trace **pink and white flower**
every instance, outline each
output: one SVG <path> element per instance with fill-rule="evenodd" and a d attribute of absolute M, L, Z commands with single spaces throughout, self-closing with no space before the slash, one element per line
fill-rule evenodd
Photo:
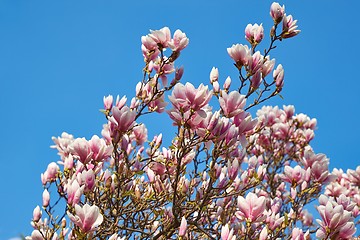
<path fill-rule="evenodd" d="M 212 96 L 212 92 L 208 90 L 208 86 L 205 86 L 201 83 L 197 89 L 190 83 L 186 83 L 185 85 L 178 83 L 174 88 L 170 97 L 169 95 L 169 100 L 170 100 L 175 109 L 183 111 L 193 110 L 194 111 L 198 110 L 205 106 L 210 100 Z"/>
<path fill-rule="evenodd" d="M 221 228 L 221 240 L 235 240 L 236 238 L 236 236 L 234 234 L 234 229 L 231 228 L 231 230 L 229 229 L 229 225 L 227 224 Z"/>
<path fill-rule="evenodd" d="M 189 39 L 187 38 L 186 34 L 181 31 L 179 29 L 175 31 L 172 39 L 168 42 L 168 46 L 169 46 L 171 50 L 175 52 L 176 51 L 178 52 L 182 50 L 187 47 L 188 43 L 189 43 Z"/>
<path fill-rule="evenodd" d="M 227 47 L 227 51 L 230 56 L 236 63 L 239 67 L 247 65 L 250 57 L 250 50 L 247 45 L 237 44 L 232 45 L 232 47 L 228 48 Z"/>
<path fill-rule="evenodd" d="M 270 15 L 274 21 L 275 25 L 276 24 L 280 23 L 283 18 L 283 17 L 285 13 L 285 6 L 280 6 L 279 3 L 275 2 L 273 2 L 270 8 Z"/>
<path fill-rule="evenodd" d="M 274 79 L 277 89 L 281 90 L 283 86 L 284 72 L 284 70 L 281 64 L 279 64 L 277 68 L 274 70 L 273 75 Z"/>
<path fill-rule="evenodd" d="M 242 95 L 237 91 L 233 91 L 228 94 L 226 92 L 222 92 L 222 94 L 219 98 L 219 102 L 224 115 L 227 117 L 231 118 L 231 117 L 235 116 L 241 112 L 244 111 L 243 109 L 246 103 L 246 99 L 244 95 Z"/>
<path fill-rule="evenodd" d="M 348 239 L 352 237 L 356 230 L 353 218 L 350 211 L 344 210 L 343 206 L 328 198 L 322 195 L 319 199 L 320 204 L 325 204 L 324 199 L 328 199 L 328 201 L 326 201 L 326 205 L 321 205 L 317 207 L 317 209 L 320 215 L 322 220 L 316 220 L 320 226 L 316 233 L 316 237 L 322 239 L 326 238 L 333 239 Z"/>
<path fill-rule="evenodd" d="M 42 174 L 41 175 L 41 179 L 43 184 L 46 184 L 47 182 L 51 182 L 55 180 L 57 176 L 57 175 L 60 170 L 59 166 L 54 162 L 51 162 L 48 166 L 46 171 Z"/>
<path fill-rule="evenodd" d="M 264 212 L 266 208 L 266 198 L 263 196 L 258 197 L 257 195 L 251 192 L 247 194 L 246 198 L 239 196 L 237 200 L 237 206 L 239 210 L 235 213 L 236 217 L 240 219 L 245 219 L 251 222 L 261 221 L 264 217 Z"/>
<path fill-rule="evenodd" d="M 89 206 L 91 205 L 86 204 L 81 207 L 80 205 L 76 204 L 75 207 L 75 214 L 73 214 L 68 211 L 67 213 L 72 222 L 76 225 L 85 233 L 91 232 L 95 231 L 98 226 L 103 222 L 103 216 L 100 212 L 99 208 L 95 205 Z"/>
<path fill-rule="evenodd" d="M 164 27 L 159 30 L 150 30 L 150 32 L 149 37 L 152 38 L 157 45 L 163 48 L 167 48 L 169 43 L 171 39 L 171 35 L 170 30 L 168 27 Z"/>
<path fill-rule="evenodd" d="M 245 29 L 245 36 L 246 40 L 248 40 L 251 45 L 255 45 L 259 44 L 262 40 L 264 36 L 264 29 L 261 23 L 260 25 L 256 24 L 252 25 L 253 24 L 248 24 Z"/>
<path fill-rule="evenodd" d="M 297 24 L 297 20 L 293 20 L 293 19 L 292 15 L 286 16 L 286 14 L 285 13 L 283 20 L 283 28 L 282 32 L 281 37 L 284 38 L 284 39 L 293 37 L 299 34 L 301 31 L 296 28 L 299 27 L 295 24 Z"/>

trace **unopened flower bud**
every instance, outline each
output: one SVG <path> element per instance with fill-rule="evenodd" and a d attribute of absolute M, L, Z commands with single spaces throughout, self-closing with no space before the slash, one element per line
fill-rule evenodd
<path fill-rule="evenodd" d="M 303 191 L 307 188 L 308 184 L 305 180 L 301 185 L 301 191 Z"/>
<path fill-rule="evenodd" d="M 161 133 L 156 137 L 155 146 L 157 148 L 159 148 L 162 142 L 162 133 Z"/>
<path fill-rule="evenodd" d="M 184 216 L 183 215 L 181 222 L 179 232 L 179 236 L 184 236 L 186 234 L 187 226 L 187 222 Z"/>
<path fill-rule="evenodd" d="M 42 211 L 41 211 L 39 206 L 37 206 L 33 211 L 33 220 L 34 222 L 38 222 L 40 219 L 42 215 Z"/>
<path fill-rule="evenodd" d="M 141 193 L 139 188 L 138 185 L 136 185 L 135 190 L 135 197 L 139 200 L 141 196 Z"/>
<path fill-rule="evenodd" d="M 157 229 L 159 225 L 159 221 L 154 221 L 151 227 L 151 229 L 153 232 Z"/>
<path fill-rule="evenodd" d="M 228 76 L 226 79 L 224 84 L 223 87 L 225 91 L 228 91 L 230 87 L 231 83 L 231 78 Z"/>
<path fill-rule="evenodd" d="M 155 181 L 155 174 L 153 170 L 149 168 L 147 168 L 146 173 L 147 171 L 147 175 L 149 179 L 149 182 L 152 183 Z"/>
<path fill-rule="evenodd" d="M 218 69 L 218 68 L 213 67 L 210 73 L 210 83 L 214 83 L 214 82 L 218 81 L 219 74 Z"/>
<path fill-rule="evenodd" d="M 220 89 L 219 83 L 216 81 L 212 83 L 213 87 L 214 94 L 215 93 L 219 93 Z"/>
<path fill-rule="evenodd" d="M 175 71 L 175 79 L 178 81 L 181 79 L 184 72 L 184 67 L 180 67 L 179 69 L 178 67 Z"/>
<path fill-rule="evenodd" d="M 50 199 L 50 195 L 47 189 L 46 188 L 43 192 L 42 196 L 43 200 L 43 207 L 45 207 L 45 208 L 49 205 Z"/>
<path fill-rule="evenodd" d="M 276 35 L 275 27 L 273 26 L 270 30 L 270 36 L 273 37 Z"/>
<path fill-rule="evenodd" d="M 111 186 L 112 182 L 112 177 L 108 177 L 105 182 L 105 186 L 108 190 Z"/>
<path fill-rule="evenodd" d="M 62 228 L 66 228 L 67 222 L 66 224 L 66 220 L 64 217 L 61 222 L 61 226 Z"/>
<path fill-rule="evenodd" d="M 297 189 L 295 188 L 291 188 L 290 191 L 290 195 L 292 199 L 295 199 L 297 195 Z"/>
<path fill-rule="evenodd" d="M 275 24 L 279 24 L 283 18 L 285 11 L 285 6 L 283 6 L 281 7 L 279 3 L 275 2 L 273 2 L 270 8 L 270 15 L 272 18 Z"/>

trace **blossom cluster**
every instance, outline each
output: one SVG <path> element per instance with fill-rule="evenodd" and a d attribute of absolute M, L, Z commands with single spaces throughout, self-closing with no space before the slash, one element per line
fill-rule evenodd
<path fill-rule="evenodd" d="M 65 132 L 53 140 L 60 159 L 56 162 L 51 162 L 41 177 L 43 187 L 42 206 L 35 206 L 31 223 L 34 229 L 27 239 L 112 239 L 220 239 L 224 240 L 243 239 L 291 239 L 298 240 L 316 237 L 320 239 L 352 239 L 359 225 L 360 205 L 360 166 L 355 170 L 329 169 L 329 159 L 323 154 L 315 153 L 310 144 L 314 137 L 317 121 L 303 114 L 295 114 L 295 109 L 292 105 L 280 107 L 262 106 L 254 117 L 248 110 L 281 93 L 284 83 L 284 69 L 280 63 L 275 69 L 275 59 L 271 59 L 269 54 L 278 42 L 295 36 L 300 32 L 293 17 L 285 13 L 285 7 L 274 2 L 269 9 L 273 24 L 270 30 L 270 44 L 263 54 L 255 50 L 265 37 L 263 24 L 248 24 L 245 29 L 245 38 L 251 45 L 235 44 L 226 49 L 239 73 L 239 85 L 228 77 L 220 86 L 219 69 L 214 67 L 210 72 L 210 86 L 203 83 L 198 86 L 180 82 L 185 69 L 175 67 L 175 62 L 189 43 L 187 36 L 180 30 L 176 30 L 172 36 L 168 27 L 152 31 L 141 39 L 141 48 L 144 59 L 143 78 L 135 87 L 135 95 L 130 101 L 125 97 L 107 96 L 103 98 L 105 122 L 100 136 L 94 135 L 91 139 L 77 138 Z M 163 133 L 148 137 L 148 127 L 141 121 L 155 112 L 169 117 L 174 127 L 175 135 L 170 143 L 163 143 Z M 319 219 L 314 220 L 310 208 L 310 203 L 317 199 Z"/>

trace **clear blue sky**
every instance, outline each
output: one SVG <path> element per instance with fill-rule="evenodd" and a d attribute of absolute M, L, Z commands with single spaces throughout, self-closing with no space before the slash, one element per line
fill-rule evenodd
<path fill-rule="evenodd" d="M 244 43 L 244 29 L 247 23 L 262 23 L 267 31 L 272 21 L 269 16 L 269 8 L 272 1 L 241 1 L 237 0 L 217 1 L 161 1 L 84 1 L 40 1 L 0 0 L 0 106 L 1 110 L 0 127 L 1 170 L 0 181 L 0 240 L 14 237 L 21 233 L 31 233 L 30 223 L 33 208 L 40 203 L 42 190 L 40 175 L 51 161 L 58 161 L 56 151 L 49 148 L 52 136 L 57 136 L 66 131 L 78 137 L 90 137 L 94 134 L 100 135 L 101 127 L 105 120 L 98 109 L 102 108 L 102 97 L 109 94 L 132 97 L 136 83 L 141 80 L 143 63 L 140 47 L 140 37 L 147 34 L 149 30 L 168 26 L 174 31 L 178 28 L 184 31 L 190 39 L 190 44 L 176 64 L 185 66 L 184 81 L 189 81 L 197 85 L 203 82 L 208 83 L 210 69 L 214 66 L 219 68 L 222 82 L 229 74 L 235 81 L 237 74 L 225 49 L 235 43 Z M 324 152 L 330 159 L 332 168 L 354 168 L 360 164 L 359 138 L 360 134 L 360 86 L 359 71 L 360 57 L 358 19 L 360 4 L 357 0 L 349 1 L 291 1 L 279 2 L 286 5 L 286 12 L 295 17 L 302 32 L 298 37 L 284 41 L 271 55 L 285 67 L 284 100 L 276 99 L 266 103 L 273 105 L 294 104 L 298 114 L 302 112 L 318 119 L 318 127 L 313 145 L 316 152 Z M 174 132 L 169 124 L 167 129 L 158 125 L 150 126 L 156 121 L 148 121 L 153 134 L 163 130 L 167 134 Z"/>

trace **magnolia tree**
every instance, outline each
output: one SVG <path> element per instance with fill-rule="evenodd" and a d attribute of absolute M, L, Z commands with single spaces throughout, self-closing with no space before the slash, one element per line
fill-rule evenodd
<path fill-rule="evenodd" d="M 247 24 L 244 35 L 249 45 L 235 44 L 226 49 L 238 71 L 238 80 L 232 81 L 229 76 L 222 84 L 218 77 L 218 68 L 213 68 L 210 73 L 210 85 L 200 84 L 197 88 L 190 83 L 181 83 L 183 68 L 175 68 L 175 61 L 190 41 L 181 30 L 176 30 L 172 36 L 168 27 L 153 31 L 141 38 L 144 59 L 143 80 L 136 85 L 136 94 L 128 105 L 126 97 L 118 98 L 114 101 L 113 96 L 104 97 L 104 114 L 106 118 L 101 137 L 94 135 L 91 139 L 77 138 L 67 133 L 53 139 L 60 158 L 58 162 L 51 162 L 41 177 L 44 189 L 42 207 L 38 206 L 33 211 L 32 225 L 34 229 L 28 239 L 218 239 L 226 240 L 245 239 L 352 239 L 359 224 L 360 206 L 360 166 L 353 170 L 336 169 L 329 171 L 329 159 L 323 154 L 314 153 L 310 145 L 316 126 L 316 121 L 303 114 L 295 114 L 293 106 L 276 107 L 264 106 L 257 110 L 256 117 L 249 114 L 249 109 L 279 94 L 283 87 L 284 71 L 281 64 L 276 64 L 269 54 L 280 41 L 296 36 L 300 32 L 293 17 L 285 13 L 285 8 L 274 2 L 269 11 L 274 24 L 270 30 L 270 44 L 262 54 L 257 49 L 265 34 L 262 24 Z M 168 144 L 163 143 L 161 133 L 148 139 L 147 128 L 141 120 L 157 113 L 165 114 L 172 120 L 176 134 Z M 319 218 L 314 221 L 311 212 L 319 212 Z M 316 209 L 309 209 L 316 204 Z"/>

